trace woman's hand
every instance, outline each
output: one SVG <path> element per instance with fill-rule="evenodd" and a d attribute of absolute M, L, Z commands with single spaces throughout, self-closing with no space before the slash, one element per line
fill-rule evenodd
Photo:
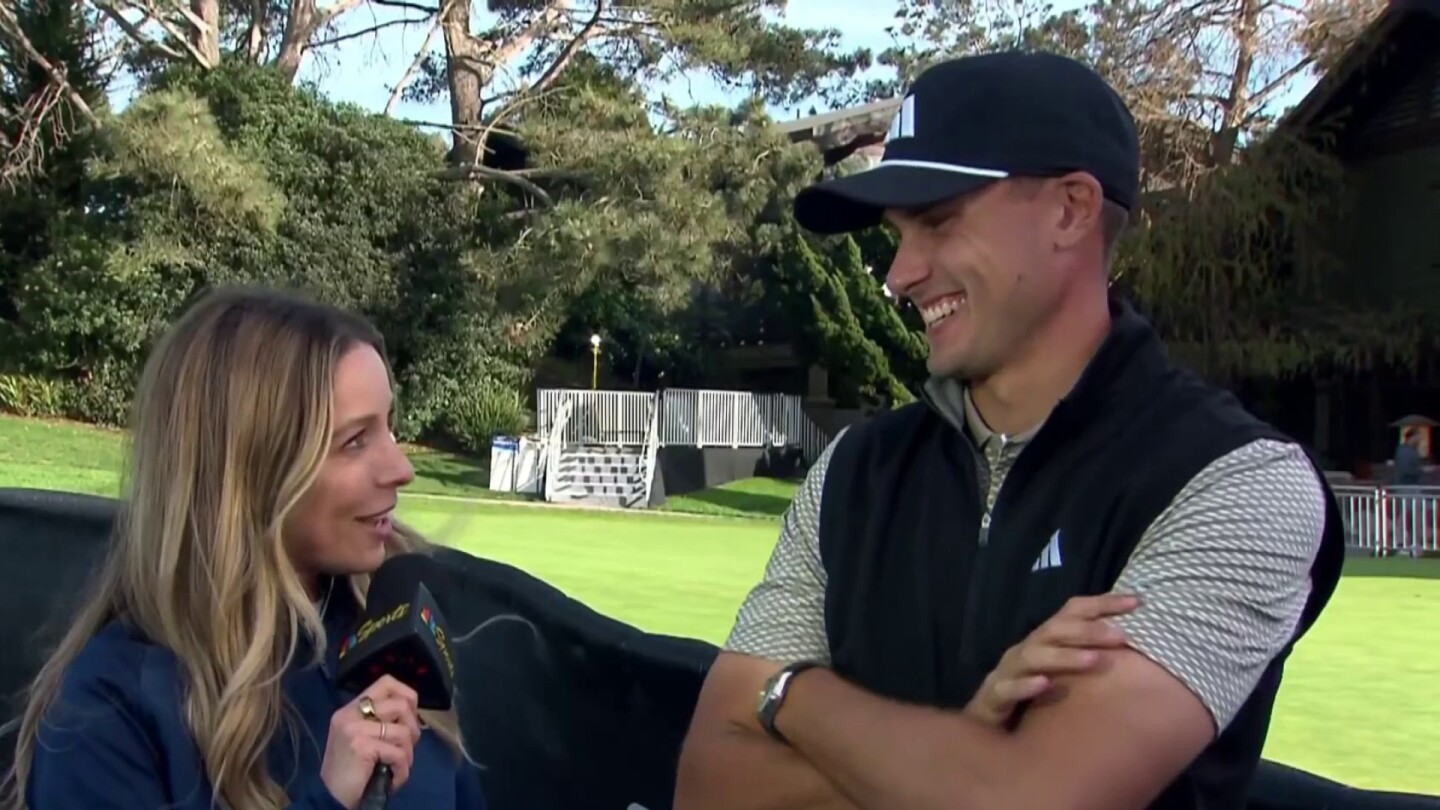
<path fill-rule="evenodd" d="M 989 725 L 1003 728 L 1010 722 L 1017 706 L 1042 694 L 1051 686 L 1056 676 L 1086 672 L 1100 660 L 1100 650 L 1122 647 L 1126 642 L 1123 632 L 1105 619 L 1131 612 L 1140 602 L 1134 595 L 1104 594 L 1095 596 L 1073 597 L 1058 613 L 1035 630 L 1023 641 L 1007 650 L 997 667 L 990 673 L 965 709 L 965 713 Z"/>
<path fill-rule="evenodd" d="M 409 777 L 415 746 L 421 735 L 416 692 L 389 675 L 380 678 L 354 701 L 340 708 L 332 717 L 321 769 L 321 781 L 340 804 L 353 810 L 359 805 L 365 787 L 377 765 L 384 762 L 393 770 L 392 792 L 403 785 Z M 363 709 L 373 705 L 373 720 Z"/>

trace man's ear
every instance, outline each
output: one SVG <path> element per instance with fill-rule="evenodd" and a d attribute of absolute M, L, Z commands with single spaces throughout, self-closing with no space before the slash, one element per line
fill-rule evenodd
<path fill-rule="evenodd" d="M 1098 181 L 1089 173 L 1077 172 L 1057 178 L 1055 186 L 1057 216 L 1054 222 L 1054 240 L 1056 251 L 1072 250 L 1090 238 L 1102 238 L 1104 207 L 1103 191 Z"/>

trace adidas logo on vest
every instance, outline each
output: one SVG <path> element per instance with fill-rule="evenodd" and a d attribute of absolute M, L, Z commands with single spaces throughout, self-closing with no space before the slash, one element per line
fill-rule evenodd
<path fill-rule="evenodd" d="M 1031 571 L 1034 572 L 1061 567 L 1062 561 L 1060 541 L 1061 535 L 1058 529 L 1051 537 L 1033 565 Z"/>

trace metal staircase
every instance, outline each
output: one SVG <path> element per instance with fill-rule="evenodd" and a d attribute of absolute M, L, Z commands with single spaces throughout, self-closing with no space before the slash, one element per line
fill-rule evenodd
<path fill-rule="evenodd" d="M 565 448 L 561 453 L 556 475 L 556 486 L 550 499 L 554 502 L 625 508 L 644 506 L 646 502 L 646 478 L 644 455 L 602 448 L 582 448 Z"/>
<path fill-rule="evenodd" d="M 627 448 L 599 445 L 565 445 L 565 428 L 572 412 L 572 403 L 567 400 L 562 403 L 548 432 L 544 454 L 545 500 L 555 503 L 622 508 L 643 508 L 648 505 L 655 469 L 658 444 L 658 411 L 652 407 L 645 445 L 636 453 Z"/>

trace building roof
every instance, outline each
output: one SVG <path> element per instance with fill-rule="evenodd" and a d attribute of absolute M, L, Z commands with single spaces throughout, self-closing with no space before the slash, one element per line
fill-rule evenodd
<path fill-rule="evenodd" d="M 1370 106 L 1380 101 L 1372 89 L 1393 85 L 1393 79 L 1412 76 L 1433 54 L 1440 37 L 1440 0 L 1392 0 L 1341 57 L 1336 65 L 1319 80 L 1309 94 L 1282 118 L 1279 127 L 1302 130 L 1317 130 L 1342 121 L 1364 116 Z"/>
<path fill-rule="evenodd" d="M 779 122 L 776 126 L 794 142 L 811 141 L 825 153 L 826 164 L 834 164 L 860 148 L 882 142 L 901 103 L 901 98 L 892 98 L 806 117 L 786 122 Z"/>

